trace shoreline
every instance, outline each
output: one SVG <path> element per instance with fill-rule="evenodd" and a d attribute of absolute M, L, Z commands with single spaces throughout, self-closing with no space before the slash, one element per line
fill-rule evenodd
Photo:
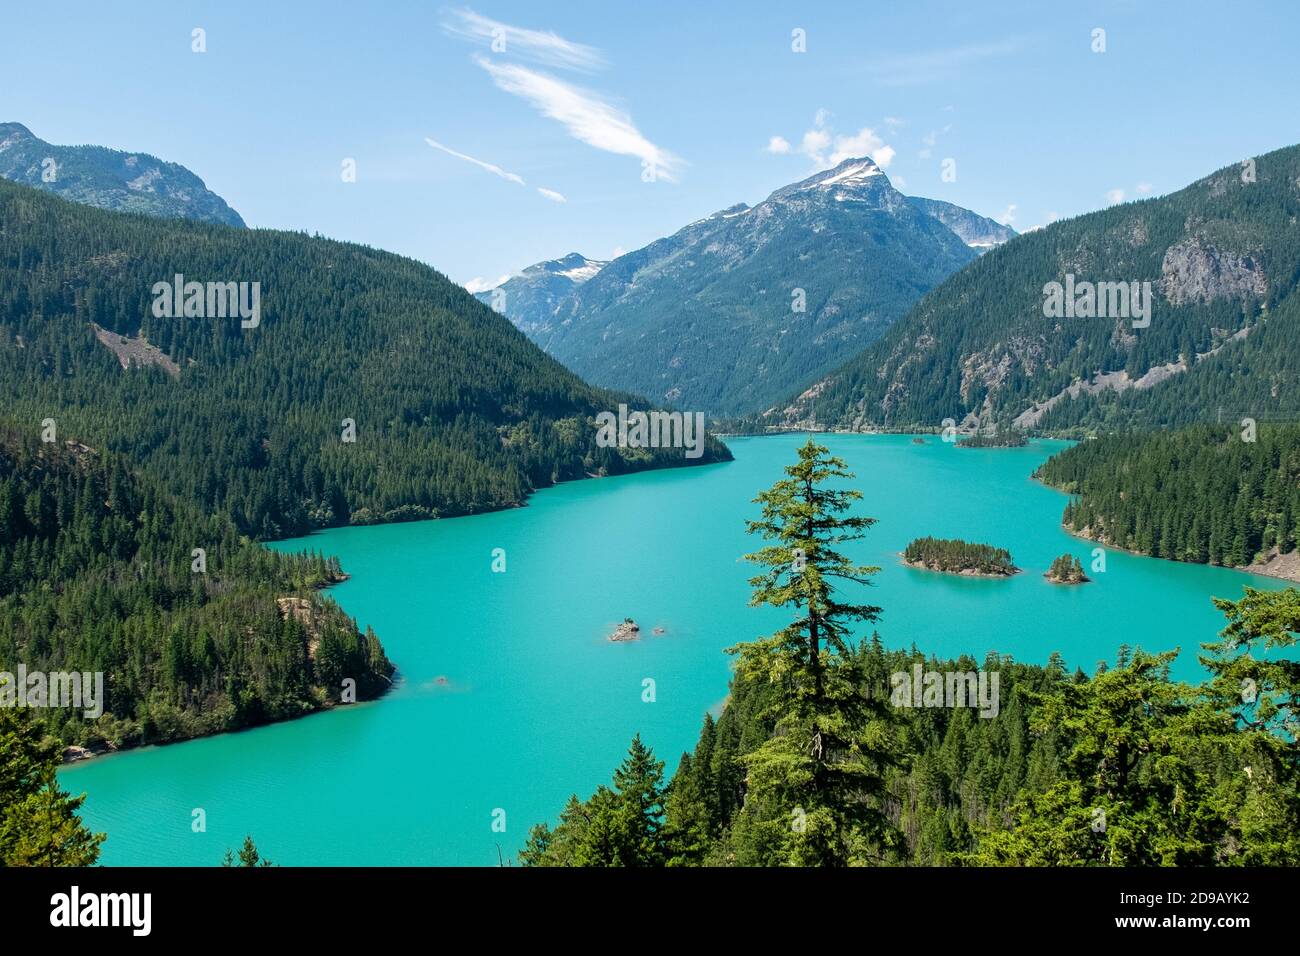
<path fill-rule="evenodd" d="M 395 670 L 387 688 L 375 697 L 346 704 L 330 701 L 313 710 L 246 726 L 164 741 L 155 741 L 122 747 L 108 746 L 100 750 L 93 750 L 75 745 L 63 748 L 64 754 L 59 770 L 82 765 L 108 758 L 151 749 L 160 749 L 207 739 L 250 732 L 286 723 L 307 719 L 343 708 L 352 708 L 381 702 L 400 682 L 400 670 Z M 68 758 L 67 753 L 71 750 L 84 750 L 84 755 Z"/>
<path fill-rule="evenodd" d="M 1162 557 L 1113 545 L 1104 540 L 1075 530 L 1062 522 L 1060 528 L 1074 538 L 1101 546 L 1125 554 L 1178 564 L 1218 568 L 1262 576 L 1284 581 L 1294 585 L 1300 585 L 1300 547 L 1284 556 L 1275 552 L 1265 563 L 1240 566 L 1233 566 L 1204 562 L 1182 561 L 1176 559 Z M 1284 564 L 1283 568 L 1277 568 L 1276 564 Z"/>
<path fill-rule="evenodd" d="M 1179 564 L 1198 565 L 1232 570 L 1281 580 L 1296 585 L 1300 585 L 1300 547 L 1285 555 L 1278 554 L 1276 548 L 1265 563 L 1240 566 L 1230 566 L 1205 562 L 1181 561 L 1123 548 L 1069 527 L 1062 520 L 1059 527 L 1073 538 L 1099 545 L 1126 554 Z M 1029 480 L 1069 498 L 1072 494 L 1050 484 L 1031 473 Z M 1276 568 L 1277 564 L 1282 564 L 1283 568 Z"/>
<path fill-rule="evenodd" d="M 332 711 L 340 707 L 350 707 L 379 701 L 389 693 L 398 682 L 400 671 L 394 664 L 393 677 L 387 678 L 388 686 L 374 697 L 345 704 L 328 699 L 319 706 L 300 714 L 289 715 L 243 727 L 219 730 L 163 741 L 148 742 L 119 747 L 105 740 L 102 749 L 93 749 L 77 744 L 63 746 L 60 769 L 83 764 L 99 759 L 154 747 L 165 747 L 230 734 L 245 732 L 285 722 L 297 720 Z M 350 573 L 342 572 L 337 578 L 314 583 L 305 587 L 308 592 L 321 592 L 351 579 Z M 284 595 L 292 598 L 298 595 Z"/>

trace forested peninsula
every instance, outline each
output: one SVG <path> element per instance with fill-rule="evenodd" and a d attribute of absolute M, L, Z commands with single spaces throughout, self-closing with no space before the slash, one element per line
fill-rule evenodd
<path fill-rule="evenodd" d="M 1117 434 L 1081 443 L 1047 460 L 1034 475 L 1043 482 L 1072 496 L 1063 513 L 1063 525 L 1071 532 L 1114 547 L 1166 559 L 1225 566 L 1300 581 L 1296 549 L 1300 534 L 1300 425 L 1251 424 L 1243 426 L 1200 425 L 1169 432 Z"/>

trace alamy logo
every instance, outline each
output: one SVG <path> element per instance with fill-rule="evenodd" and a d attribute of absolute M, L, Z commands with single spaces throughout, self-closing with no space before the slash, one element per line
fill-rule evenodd
<path fill-rule="evenodd" d="M 86 719 L 97 719 L 104 713 L 103 672 L 56 672 L 28 671 L 24 664 L 19 664 L 15 673 L 0 670 L 0 707 L 59 708 L 82 709 Z"/>
<path fill-rule="evenodd" d="M 923 671 L 921 663 L 915 663 L 911 672 L 897 672 L 891 675 L 891 703 L 898 707 L 967 707 L 978 708 L 980 717 L 993 718 L 999 714 L 999 671 L 964 672 L 948 671 Z"/>
<path fill-rule="evenodd" d="M 186 282 L 183 275 L 178 273 L 172 282 L 160 281 L 153 285 L 151 291 L 154 297 L 152 313 L 155 318 L 241 318 L 241 328 L 256 328 L 260 323 L 260 282 Z"/>
<path fill-rule="evenodd" d="M 619 404 L 617 414 L 607 411 L 596 414 L 597 432 L 596 440 L 599 447 L 663 448 L 686 448 L 686 458 L 698 458 L 702 456 L 705 442 L 704 412 L 691 413 L 652 411 L 648 413 L 637 411 L 629 413 L 627 404 Z"/>
<path fill-rule="evenodd" d="M 1074 274 L 1066 274 L 1064 283 L 1053 281 L 1043 285 L 1043 315 L 1050 318 L 1132 318 L 1132 328 L 1139 329 L 1151 326 L 1152 290 L 1150 281 L 1108 282 L 1076 281 Z"/>
<path fill-rule="evenodd" d="M 75 884 L 68 893 L 54 894 L 51 898 L 50 925 L 57 928 L 96 927 L 130 927 L 136 937 L 149 936 L 151 931 L 151 893 L 82 893 Z"/>

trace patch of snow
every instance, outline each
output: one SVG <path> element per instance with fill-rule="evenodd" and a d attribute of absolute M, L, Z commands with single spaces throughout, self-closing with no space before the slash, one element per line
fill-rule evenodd
<path fill-rule="evenodd" d="M 834 175 L 813 184 L 819 188 L 842 183 L 864 182 L 873 177 L 883 175 L 881 171 L 874 163 L 866 162 L 846 167 Z"/>
<path fill-rule="evenodd" d="M 565 277 L 578 284 L 585 282 L 596 275 L 605 264 L 605 263 L 587 261 L 583 265 L 571 269 L 558 272 L 557 275 Z"/>

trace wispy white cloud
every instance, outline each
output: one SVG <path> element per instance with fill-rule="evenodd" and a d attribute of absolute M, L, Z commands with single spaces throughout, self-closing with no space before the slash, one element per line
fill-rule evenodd
<path fill-rule="evenodd" d="M 425 142 L 432 147 L 464 161 L 471 163 L 507 181 L 523 186 L 527 185 L 526 181 L 520 175 L 508 171 L 496 165 L 450 148 L 426 136 Z M 550 200 L 561 203 L 567 202 L 567 198 L 557 191 L 541 187 L 535 187 L 538 193 Z"/>
<path fill-rule="evenodd" d="M 1024 38 L 1014 37 L 999 41 L 878 58 L 870 62 L 866 68 L 885 86 L 909 86 L 951 80 L 965 68 L 987 60 L 1013 55 L 1026 46 Z"/>
<path fill-rule="evenodd" d="M 1153 188 L 1152 184 L 1148 182 L 1141 182 L 1136 185 L 1136 192 L 1141 195 L 1147 195 L 1151 193 Z"/>
<path fill-rule="evenodd" d="M 996 221 L 1005 226 L 1011 226 L 1015 223 L 1016 215 L 1017 205 L 1013 203 L 1007 206 L 1000 216 L 996 217 Z"/>
<path fill-rule="evenodd" d="M 766 149 L 769 153 L 776 154 L 788 154 L 791 150 L 791 144 L 782 136 L 777 135 L 771 137 Z"/>
<path fill-rule="evenodd" d="M 1112 205 L 1124 202 L 1126 194 L 1125 190 L 1121 188 L 1114 188 L 1106 192 L 1106 201 Z"/>
<path fill-rule="evenodd" d="M 426 137 L 425 142 L 432 147 L 450 155 L 478 166 L 506 180 L 522 185 L 526 185 L 524 179 L 517 174 L 509 172 L 496 165 L 457 151 Z"/>
<path fill-rule="evenodd" d="M 647 139 L 637 128 L 630 117 L 594 92 L 580 88 L 548 74 L 514 64 L 499 63 L 477 55 L 474 61 L 487 72 L 499 89 L 525 100 L 543 115 L 562 124 L 572 137 L 597 149 L 620 155 L 634 156 L 653 167 L 658 178 L 674 181 L 682 161 L 678 157 Z"/>
<path fill-rule="evenodd" d="M 604 54 L 597 48 L 568 40 L 551 31 L 541 31 L 518 27 L 483 16 L 467 8 L 447 12 L 442 23 L 443 31 L 449 35 L 487 46 L 494 51 L 514 55 L 550 66 L 589 72 L 602 68 L 607 64 Z"/>

